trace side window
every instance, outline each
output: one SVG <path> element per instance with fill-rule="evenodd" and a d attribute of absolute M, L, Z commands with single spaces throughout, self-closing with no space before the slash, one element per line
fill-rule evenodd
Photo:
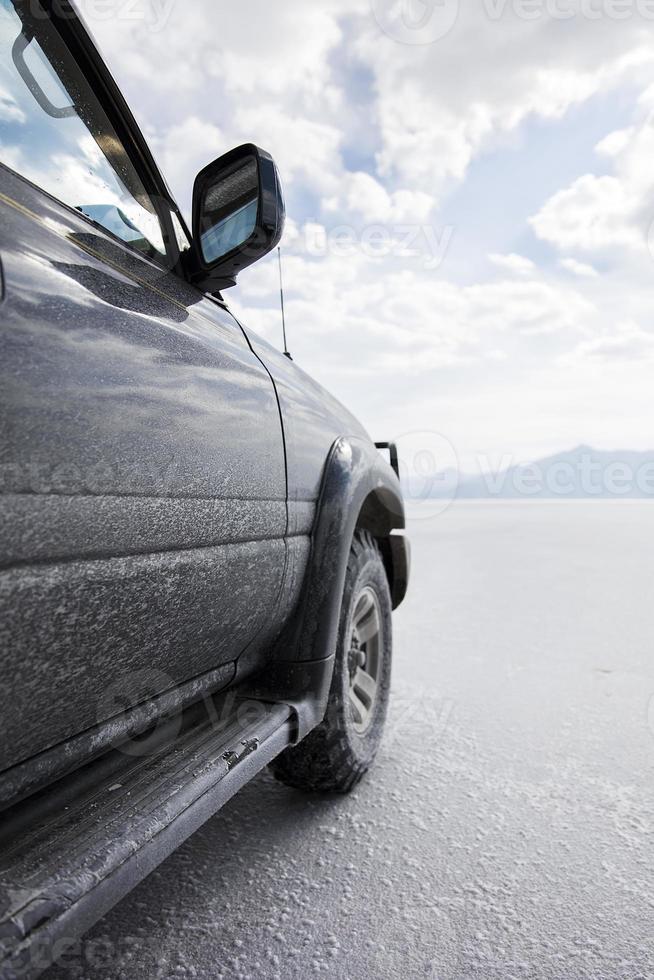
<path fill-rule="evenodd" d="M 76 209 L 127 244 L 150 257 L 166 254 L 161 225 L 155 208 L 136 170 L 90 85 L 56 31 L 35 2 L 20 0 L 0 0 L 0 161 L 69 206 Z"/>

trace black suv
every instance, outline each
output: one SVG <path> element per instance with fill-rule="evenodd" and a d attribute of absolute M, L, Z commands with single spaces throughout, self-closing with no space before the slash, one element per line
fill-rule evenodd
<path fill-rule="evenodd" d="M 0 0 L 0 609 L 2 733 L 0 768 L 0 978 L 35 976 L 267 764 L 285 783 L 312 790 L 346 792 L 368 771 L 378 747 L 387 707 L 391 664 L 391 612 L 406 596 L 409 562 L 396 452 L 392 446 L 375 446 L 355 418 L 293 363 L 238 322 L 220 295 L 244 268 L 276 247 L 284 226 L 284 205 L 276 166 L 255 144 L 237 148 L 204 170 L 196 179 L 191 234 L 133 118 L 75 10 L 67 0 Z"/>

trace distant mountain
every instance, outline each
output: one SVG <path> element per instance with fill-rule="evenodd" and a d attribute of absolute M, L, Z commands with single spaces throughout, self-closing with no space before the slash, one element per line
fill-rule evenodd
<path fill-rule="evenodd" d="M 496 472 L 473 474 L 460 474 L 457 482 L 457 475 L 451 470 L 436 474 L 430 479 L 411 478 L 406 485 L 407 495 L 412 499 L 505 499 L 654 499 L 654 452 L 620 451 L 601 451 L 582 445 L 573 450 L 545 458 L 530 464 L 518 464 Z"/>

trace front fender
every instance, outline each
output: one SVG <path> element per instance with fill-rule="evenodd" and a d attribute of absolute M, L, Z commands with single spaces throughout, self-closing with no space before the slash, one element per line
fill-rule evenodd
<path fill-rule="evenodd" d="M 322 660 L 335 652 L 347 563 L 355 530 L 360 526 L 379 536 L 387 536 L 394 530 L 405 528 L 404 508 L 399 480 L 374 447 L 359 439 L 340 439 L 333 447 L 325 468 L 312 542 L 310 564 L 293 645 L 295 660 Z"/>
<path fill-rule="evenodd" d="M 284 630 L 275 647 L 274 654 L 256 691 L 258 697 L 269 696 L 292 704 L 297 714 L 299 740 L 321 721 L 325 713 L 333 671 L 347 564 L 354 534 L 358 527 L 364 527 L 374 534 L 390 536 L 391 532 L 406 527 L 401 487 L 396 475 L 372 444 L 358 438 L 341 438 L 333 446 L 325 466 L 311 545 L 311 554 L 300 603 L 292 620 Z"/>

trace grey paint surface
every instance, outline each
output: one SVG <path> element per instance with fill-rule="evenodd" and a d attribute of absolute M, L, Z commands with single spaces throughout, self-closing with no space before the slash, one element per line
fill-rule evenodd
<path fill-rule="evenodd" d="M 3 202 L 0 239 L 7 293 L 2 308 L 3 369 L 2 461 L 3 489 L 42 494 L 186 497 L 263 501 L 284 500 L 286 493 L 281 425 L 273 387 L 265 370 L 251 352 L 240 328 L 227 312 L 176 277 L 137 256 L 1 167 L 1 190 L 7 197 L 36 214 L 33 219 Z"/>
<path fill-rule="evenodd" d="M 51 970 L 48 980 L 70 977 L 121 978 L 307 978 L 443 980 L 632 980 L 654 976 L 653 911 L 651 902 L 654 752 L 653 667 L 651 640 L 654 630 L 650 541 L 654 532 L 654 512 L 648 503 L 461 504 L 438 519 L 411 523 L 415 574 L 408 600 L 396 617 L 395 695 L 387 737 L 376 772 L 348 799 L 308 799 L 262 774 L 92 931 L 64 967 Z"/>
<path fill-rule="evenodd" d="M 237 658 L 246 648 L 254 664 L 265 654 L 276 619 L 287 566 L 286 476 L 281 421 L 273 383 L 229 313 L 171 274 L 134 255 L 80 217 L 0 167 L 0 245 L 6 288 L 0 311 L 0 693 L 4 706 L 0 770 L 104 720 L 107 688 L 118 683 L 129 693 L 131 676 L 153 667 L 160 672 L 163 690 Z"/>
<path fill-rule="evenodd" d="M 370 444 L 370 437 L 357 419 L 328 392 L 298 366 L 261 338 L 252 335 L 250 339 L 253 347 L 266 365 L 275 381 L 283 414 L 287 454 L 289 493 L 289 517 L 292 522 L 295 514 L 301 515 L 306 501 L 315 501 L 319 494 L 324 463 L 337 438 L 357 439 Z"/>
<path fill-rule="evenodd" d="M 0 575 L 1 645 L 3 665 L 0 693 L 3 704 L 3 736 L 0 763 L 5 768 L 121 712 L 119 693 L 133 706 L 145 671 L 160 679 L 159 684 L 147 687 L 149 697 L 234 659 L 270 622 L 273 605 L 281 588 L 285 556 L 283 540 L 259 545 L 254 543 L 89 562 L 76 562 L 23 568 Z M 253 582 L 262 580 L 257 594 L 253 596 Z"/>

